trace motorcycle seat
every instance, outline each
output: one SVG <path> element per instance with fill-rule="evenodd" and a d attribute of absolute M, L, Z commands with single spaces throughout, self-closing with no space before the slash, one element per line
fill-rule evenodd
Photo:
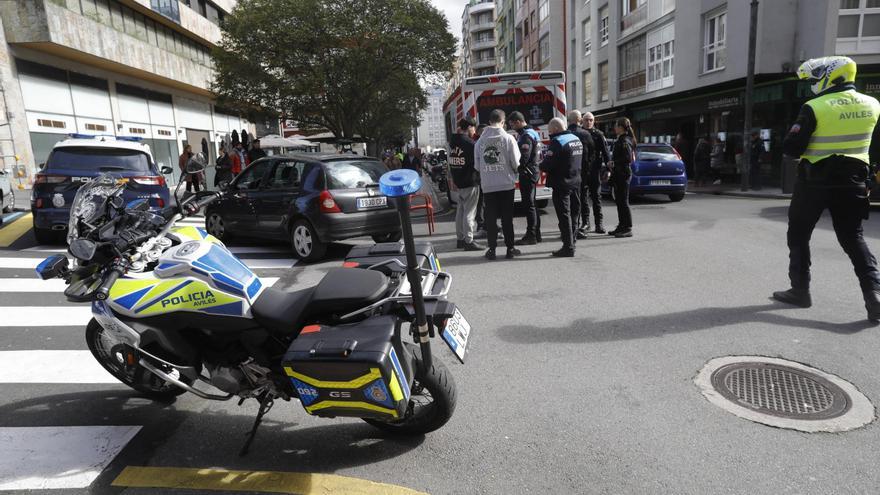
<path fill-rule="evenodd" d="M 378 271 L 349 268 L 336 268 L 329 271 L 316 286 L 292 292 L 269 288 L 265 289 L 251 308 L 254 319 L 263 326 L 274 332 L 286 335 L 298 333 L 305 321 L 325 315 L 342 315 L 356 310 L 380 300 L 387 292 L 390 282 L 386 276 Z"/>

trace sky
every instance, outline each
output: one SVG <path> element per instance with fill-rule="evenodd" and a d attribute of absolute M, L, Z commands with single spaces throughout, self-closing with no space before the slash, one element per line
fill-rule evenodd
<path fill-rule="evenodd" d="M 460 43 L 461 33 L 461 18 L 464 7 L 467 3 L 467 0 L 431 0 L 431 3 L 442 12 L 445 14 L 449 22 L 450 29 Z"/>

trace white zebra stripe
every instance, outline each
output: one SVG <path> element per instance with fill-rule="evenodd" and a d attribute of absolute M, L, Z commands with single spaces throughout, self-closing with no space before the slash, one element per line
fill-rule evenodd
<path fill-rule="evenodd" d="M 49 327 L 86 325 L 92 316 L 91 307 L 87 304 L 72 306 L 51 306 L 47 307 L 35 306 L 3 306 L 3 316 L 0 320 L 0 327 Z"/>
<path fill-rule="evenodd" d="M 88 488 L 140 430 L 142 426 L 71 426 L 61 427 L 49 426 L 45 427 L 0 427 L 0 443 L 3 447 L 3 453 L 0 457 L 0 490 L 38 490 Z"/>
<path fill-rule="evenodd" d="M 23 383 L 71 384 L 114 384 L 120 382 L 100 365 L 88 350 L 22 350 L 20 351 L 0 351 L 0 384 Z M 81 324 L 84 329 L 89 320 L 81 320 Z"/>

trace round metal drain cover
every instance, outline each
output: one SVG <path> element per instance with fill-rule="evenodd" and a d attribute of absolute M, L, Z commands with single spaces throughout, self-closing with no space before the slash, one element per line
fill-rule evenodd
<path fill-rule="evenodd" d="M 863 426 L 874 419 L 874 409 L 869 400 L 851 384 L 835 376 L 799 363 L 780 359 L 757 356 L 731 356 L 714 359 L 707 364 L 694 380 L 711 402 L 726 410 L 746 419 L 773 426 L 811 432 L 824 431 L 843 431 Z"/>

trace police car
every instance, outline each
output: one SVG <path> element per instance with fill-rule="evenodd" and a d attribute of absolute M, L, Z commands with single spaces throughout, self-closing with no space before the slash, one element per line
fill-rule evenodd
<path fill-rule="evenodd" d="M 163 174 L 173 173 L 169 166 L 159 170 L 153 160 L 149 146 L 137 138 L 72 134 L 55 145 L 46 162 L 40 165 L 40 171 L 35 177 L 31 199 L 34 233 L 38 243 L 49 243 L 61 241 L 65 235 L 68 223 L 71 204 L 80 185 L 103 173 L 112 173 L 129 180 L 123 196 L 127 200 L 142 198 L 148 199 L 151 208 L 157 210 L 169 206 L 170 194 Z"/>

